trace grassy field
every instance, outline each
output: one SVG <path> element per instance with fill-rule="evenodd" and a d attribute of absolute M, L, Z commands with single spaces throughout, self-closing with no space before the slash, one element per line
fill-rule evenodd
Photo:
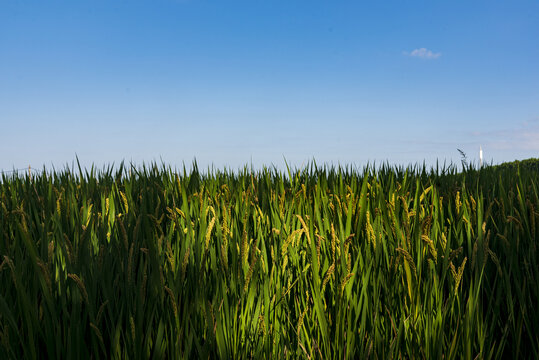
<path fill-rule="evenodd" d="M 539 210 L 537 159 L 525 165 L 458 169 L 392 168 L 386 165 L 375 170 L 310 166 L 283 174 L 274 170 L 201 173 L 196 169 L 178 174 L 167 168 L 157 166 L 95 170 L 70 170 L 3 176 L 0 191 L 0 357 L 13 359 L 160 358 L 267 358 L 356 358 L 389 359 L 394 358 L 461 359 L 539 358 L 539 254 L 537 249 Z"/>

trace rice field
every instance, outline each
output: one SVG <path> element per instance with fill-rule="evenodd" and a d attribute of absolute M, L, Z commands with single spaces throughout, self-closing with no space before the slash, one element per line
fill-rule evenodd
<path fill-rule="evenodd" d="M 9 359 L 62 358 L 175 359 L 179 358 L 224 359 L 354 359 L 464 359 L 539 358 L 539 267 L 538 238 L 539 204 L 537 167 L 511 166 L 457 169 L 454 165 L 441 169 L 389 167 L 356 169 L 348 167 L 318 167 L 313 163 L 305 168 L 280 172 L 275 169 L 201 172 L 196 166 L 178 173 L 164 166 L 114 167 L 3 175 L 0 186 L 0 357 Z"/>

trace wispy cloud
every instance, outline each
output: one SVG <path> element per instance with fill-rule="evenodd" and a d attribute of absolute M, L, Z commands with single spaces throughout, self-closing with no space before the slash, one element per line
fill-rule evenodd
<path fill-rule="evenodd" d="M 539 151 L 539 123 L 538 119 L 533 119 L 519 124 L 515 124 L 515 127 L 488 131 L 473 132 L 472 135 L 484 143 L 488 143 L 492 148 L 500 150 L 506 150 L 511 149 L 516 150 L 535 151 Z"/>
<path fill-rule="evenodd" d="M 441 56 L 441 52 L 436 53 L 428 49 L 424 48 L 417 48 L 419 49 L 415 49 L 410 52 L 404 51 L 404 55 L 412 57 L 415 57 L 425 59 L 436 59 L 440 57 Z"/>

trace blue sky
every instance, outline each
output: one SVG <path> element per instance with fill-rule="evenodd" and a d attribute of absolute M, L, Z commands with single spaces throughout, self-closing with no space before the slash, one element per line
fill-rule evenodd
<path fill-rule="evenodd" d="M 284 166 L 284 159 L 297 167 L 314 158 L 319 163 L 364 165 L 374 161 L 394 164 L 433 163 L 437 160 L 461 162 L 457 147 L 466 152 L 471 160 L 477 159 L 480 144 L 486 160 L 498 162 L 539 156 L 539 1 L 528 1 L 263 1 L 156 0 L 148 1 L 61 1 L 1 0 L 0 13 L 0 169 L 70 165 L 77 155 L 84 166 L 126 162 L 164 162 L 174 167 L 197 160 L 199 165 L 236 168 L 246 164 Z"/>

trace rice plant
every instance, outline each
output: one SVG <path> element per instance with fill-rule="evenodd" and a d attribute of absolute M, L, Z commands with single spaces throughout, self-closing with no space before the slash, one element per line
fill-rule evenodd
<path fill-rule="evenodd" d="M 213 358 L 340 358 L 456 358 L 539 358 L 539 316 L 535 308 L 539 302 L 539 269 L 536 222 L 539 215 L 537 167 L 466 167 L 462 173 L 453 166 L 430 170 L 425 167 L 338 168 L 311 164 L 304 168 L 280 172 L 275 169 L 199 172 L 195 163 L 191 171 L 176 172 L 162 165 L 92 169 L 3 175 L 0 187 L 0 351 L 1 358 Z"/>

